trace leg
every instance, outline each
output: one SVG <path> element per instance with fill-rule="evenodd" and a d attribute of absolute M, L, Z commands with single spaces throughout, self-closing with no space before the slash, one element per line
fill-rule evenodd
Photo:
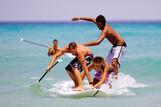
<path fill-rule="evenodd" d="M 115 79 L 117 79 L 117 76 L 119 72 L 118 71 L 118 67 L 119 63 L 117 58 L 114 58 L 112 61 L 112 65 L 114 69 L 114 74 L 116 75 Z"/>
<path fill-rule="evenodd" d="M 108 54 L 106 58 L 106 61 L 110 64 L 112 64 L 112 60 L 114 55 L 113 53 L 113 49 L 112 47 Z"/>
<path fill-rule="evenodd" d="M 78 82 L 78 86 L 73 89 L 77 91 L 82 91 L 83 89 L 83 84 L 80 72 L 76 67 L 74 70 L 75 78 L 76 78 Z"/>
<path fill-rule="evenodd" d="M 74 74 L 73 71 L 67 71 L 68 74 L 73 81 L 74 83 L 73 89 L 74 88 L 78 86 L 78 82 L 77 79 L 76 79 Z"/>
<path fill-rule="evenodd" d="M 126 47 L 124 46 L 117 46 L 113 48 L 113 53 L 112 64 L 114 68 L 115 75 L 119 74 L 118 73 L 118 68 L 119 68 L 123 58 L 126 53 Z"/>
<path fill-rule="evenodd" d="M 74 83 L 74 87 L 77 87 L 78 86 L 78 82 L 73 70 L 73 67 L 74 63 L 78 60 L 76 58 L 72 60 L 66 67 L 67 68 L 65 68 L 68 74 L 73 81 Z"/>

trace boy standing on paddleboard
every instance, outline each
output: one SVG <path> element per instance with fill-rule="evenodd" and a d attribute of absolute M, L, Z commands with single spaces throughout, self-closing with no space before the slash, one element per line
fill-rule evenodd
<path fill-rule="evenodd" d="M 89 82 L 90 87 L 93 87 L 92 83 L 93 83 L 89 72 L 87 67 L 91 62 L 93 58 L 93 54 L 91 52 L 89 48 L 82 45 L 77 44 L 74 42 L 72 42 L 70 43 L 55 54 L 53 55 L 51 60 L 47 68 L 47 72 L 48 70 L 49 72 L 48 68 L 49 70 L 50 68 L 54 63 L 56 59 L 66 53 L 70 53 L 74 55 L 75 56 L 76 56 L 67 66 L 66 68 L 65 68 L 69 76 L 70 76 L 74 83 L 75 84 L 74 89 L 74 90 L 78 91 L 82 91 L 83 89 L 83 84 L 81 76 L 81 71 L 85 70 L 84 71 L 86 76 Z"/>
<path fill-rule="evenodd" d="M 106 24 L 106 20 L 104 16 L 100 15 L 95 18 L 97 19 L 93 18 L 79 17 L 74 17 L 72 20 L 72 21 L 83 20 L 87 21 L 92 22 L 97 25 L 98 28 L 102 31 L 100 35 L 97 40 L 90 42 L 85 43 L 82 45 L 86 46 L 90 46 L 99 45 L 105 38 L 113 45 L 110 51 L 109 52 L 109 53 L 106 60 L 108 60 L 106 61 L 113 65 L 115 73 L 115 79 L 119 78 L 118 77 L 118 68 L 120 67 L 122 59 L 124 56 L 126 52 L 126 44 L 123 38 L 108 24 Z"/>

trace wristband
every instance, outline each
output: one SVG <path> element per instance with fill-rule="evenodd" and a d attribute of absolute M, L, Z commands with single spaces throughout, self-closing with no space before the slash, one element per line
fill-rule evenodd
<path fill-rule="evenodd" d="M 93 84 L 93 82 L 89 82 L 89 84 Z"/>

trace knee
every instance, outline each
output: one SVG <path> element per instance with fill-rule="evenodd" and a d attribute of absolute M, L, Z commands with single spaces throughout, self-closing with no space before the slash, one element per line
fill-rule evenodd
<path fill-rule="evenodd" d="M 112 61 L 112 64 L 115 68 L 118 64 L 118 59 L 114 58 Z"/>

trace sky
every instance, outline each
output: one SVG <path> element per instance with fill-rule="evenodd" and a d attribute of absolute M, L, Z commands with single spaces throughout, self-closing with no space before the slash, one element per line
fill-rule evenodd
<path fill-rule="evenodd" d="M 161 20 L 161 0 L 0 0 L 0 22 L 9 21 L 68 21 L 72 19 L 72 17 L 78 16 L 83 17 L 95 17 L 100 14 L 104 15 L 108 20 L 117 21 L 125 21 L 130 20 L 135 21 L 139 20 L 144 21 L 152 20 L 156 21 Z"/>

